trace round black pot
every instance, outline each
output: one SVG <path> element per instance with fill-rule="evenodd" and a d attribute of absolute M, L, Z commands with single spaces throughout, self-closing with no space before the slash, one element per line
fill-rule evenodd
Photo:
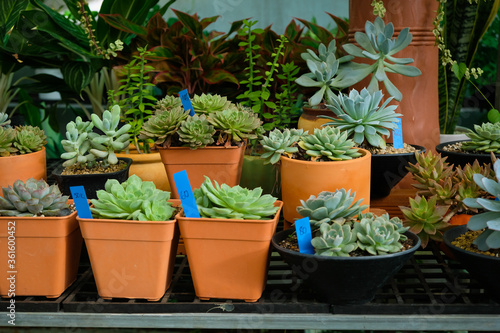
<path fill-rule="evenodd" d="M 389 195 L 393 187 L 399 183 L 404 178 L 409 171 L 405 168 L 411 163 L 416 163 L 415 152 L 410 153 L 392 154 L 372 154 L 371 159 L 371 181 L 370 198 L 373 199 L 383 198 Z M 410 145 L 419 151 L 423 152 L 427 151 L 425 147 L 416 145 Z"/>
<path fill-rule="evenodd" d="M 452 228 L 446 231 L 443 236 L 444 242 L 454 255 L 455 257 L 474 278 L 490 293 L 487 294 L 497 301 L 500 301 L 500 285 L 499 281 L 500 271 L 500 258 L 480 254 L 467 251 L 457 247 L 451 244 L 456 238 L 468 231 L 467 225 Z"/>
<path fill-rule="evenodd" d="M 59 190 L 65 195 L 69 195 L 71 199 L 70 187 L 75 186 L 84 186 L 87 198 L 90 199 L 97 199 L 96 192 L 98 190 L 104 189 L 105 184 L 108 179 L 117 179 L 120 183 L 128 180 L 129 170 L 133 160 L 129 158 L 120 158 L 118 159 L 124 161 L 128 164 L 125 169 L 112 173 L 94 174 L 72 175 L 62 175 L 63 167 L 62 165 L 55 169 L 52 173 L 58 184 Z"/>
<path fill-rule="evenodd" d="M 436 146 L 436 151 L 441 154 L 442 157 L 447 157 L 446 162 L 454 165 L 463 167 L 467 164 L 473 164 L 476 158 L 480 164 L 491 164 L 491 157 L 490 153 L 479 154 L 475 153 L 468 153 L 448 151 L 442 149 L 448 145 L 453 144 L 459 142 L 470 141 L 468 140 L 459 140 L 457 141 L 445 142 L 440 144 Z M 497 154 L 496 157 L 500 159 L 500 155 Z"/>
<path fill-rule="evenodd" d="M 386 283 L 392 276 L 398 272 L 420 246 L 420 239 L 414 234 L 410 232 L 405 233 L 415 244 L 411 249 L 401 252 L 386 255 L 358 257 L 328 257 L 301 253 L 283 248 L 277 244 L 294 232 L 293 228 L 276 233 L 271 240 L 274 247 L 299 278 L 303 279 L 315 293 L 317 300 L 335 305 L 362 304 L 371 301 L 375 296 L 376 291 Z"/>

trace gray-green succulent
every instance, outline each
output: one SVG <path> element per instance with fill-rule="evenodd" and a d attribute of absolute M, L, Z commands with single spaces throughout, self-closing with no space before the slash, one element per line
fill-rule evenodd
<path fill-rule="evenodd" d="M 261 128 L 262 122 L 257 114 L 252 111 L 232 107 L 218 112 L 214 112 L 210 113 L 208 119 L 209 121 L 219 133 L 219 137 L 218 141 L 221 143 L 226 142 L 238 142 L 245 140 L 257 139 L 259 137 L 256 133 L 257 129 Z"/>
<path fill-rule="evenodd" d="M 205 180 L 200 187 L 194 190 L 194 195 L 201 217 L 210 218 L 235 219 L 246 219 L 259 220 L 274 217 L 279 208 L 274 205 L 277 199 L 269 194 L 262 195 L 262 190 L 260 187 L 250 190 L 239 186 L 239 185 L 231 187 L 226 184 L 219 185 L 215 180 L 213 185 L 209 177 L 205 176 Z"/>
<path fill-rule="evenodd" d="M 182 122 L 177 132 L 179 136 L 179 140 L 188 146 L 193 149 L 202 148 L 213 143 L 214 141 L 213 136 L 217 130 L 213 127 L 210 123 L 206 116 L 202 114 L 201 116 L 196 115 L 189 117 Z"/>
<path fill-rule="evenodd" d="M 298 143 L 298 144 L 313 161 L 329 161 L 327 160 L 338 161 L 349 160 L 358 157 L 362 155 L 355 146 L 354 140 L 348 139 L 348 133 L 341 131 L 337 128 L 331 126 L 327 126 L 320 129 L 314 129 L 314 134 L 304 135 Z"/>
<path fill-rule="evenodd" d="M 222 111 L 235 106 L 234 104 L 227 100 L 227 97 L 224 97 L 217 94 L 211 95 L 213 94 L 206 94 L 202 93 L 202 95 L 194 95 L 191 101 L 195 113 L 201 114 L 204 113 L 209 114 L 207 113 Z"/>
<path fill-rule="evenodd" d="M 157 101 L 154 109 L 158 111 L 171 110 L 178 107 L 182 107 L 182 102 L 179 96 L 167 95 L 165 97 L 160 100 Z"/>
<path fill-rule="evenodd" d="M 76 164 L 87 164 L 95 161 L 95 156 L 89 152 L 91 145 L 88 137 L 92 130 L 94 125 L 88 121 L 83 121 L 81 117 L 78 116 L 74 121 L 68 123 L 66 127 L 66 139 L 61 141 L 65 153 L 61 154 L 61 158 L 66 160 L 63 164 L 64 167 L 70 166 Z"/>
<path fill-rule="evenodd" d="M 333 192 L 323 191 L 316 196 L 312 195 L 306 200 L 300 200 L 301 206 L 297 206 L 297 212 L 304 217 L 309 217 L 310 224 L 312 229 L 316 228 L 325 223 L 329 223 L 333 221 L 343 220 L 353 218 L 359 214 L 369 206 L 367 205 L 361 205 L 362 199 L 355 201 L 355 193 L 351 194 L 351 190 L 346 190 L 342 188 Z"/>
<path fill-rule="evenodd" d="M 49 186 L 43 179 L 37 180 L 31 178 L 24 182 L 20 180 L 16 180 L 12 186 L 2 187 L 3 197 L 0 196 L 0 216 L 17 216 L 21 217 L 30 216 L 65 216 L 70 214 L 71 212 L 67 203 L 69 197 L 62 195 L 59 189 L 56 185 Z"/>
<path fill-rule="evenodd" d="M 462 149 L 468 151 L 475 151 L 487 153 L 493 152 L 494 153 L 500 153 L 500 123 L 484 123 L 481 125 L 474 125 L 474 130 L 469 130 L 466 134 L 471 140 L 462 142 Z"/>
<path fill-rule="evenodd" d="M 0 127 L 1 127 L 9 126 L 12 120 L 8 119 L 8 114 L 6 113 L 0 113 Z"/>
<path fill-rule="evenodd" d="M 136 175 L 132 175 L 124 182 L 120 183 L 115 179 L 110 179 L 106 182 L 104 190 L 96 191 L 97 199 L 91 199 L 92 204 L 91 211 L 95 218 L 119 219 L 145 221 L 166 221 L 171 220 L 175 210 L 170 202 L 170 192 L 164 191 L 157 189 L 154 183 L 150 181 L 143 181 Z"/>
<path fill-rule="evenodd" d="M 263 137 L 260 143 L 265 151 L 261 156 L 262 159 L 264 159 L 264 164 L 276 164 L 280 159 L 281 155 L 284 155 L 290 157 L 299 150 L 296 144 L 300 139 L 304 135 L 308 133 L 306 130 L 305 134 L 302 129 L 287 129 L 282 130 L 278 129 L 271 130 L 268 135 Z"/>
<path fill-rule="evenodd" d="M 331 223 L 322 223 L 319 228 L 319 235 L 315 237 L 311 240 L 311 244 L 314 248 L 315 254 L 325 256 L 330 256 L 349 257 L 351 252 L 355 251 L 358 247 L 356 234 L 352 230 L 352 224 L 357 222 L 340 222 L 336 221 Z"/>
<path fill-rule="evenodd" d="M 16 132 L 16 135 L 13 143 L 14 147 L 18 149 L 18 154 L 25 154 L 40 151 L 43 147 L 47 143 L 46 136 L 43 130 L 38 127 L 29 125 L 25 125 L 23 126 L 18 126 L 15 128 Z"/>
<path fill-rule="evenodd" d="M 342 131 L 346 131 L 356 144 L 360 145 L 365 144 L 375 147 L 386 148 L 386 143 L 384 137 L 390 137 L 391 131 L 397 128 L 396 120 L 403 115 L 395 112 L 397 105 L 387 105 L 392 101 L 392 97 L 386 99 L 384 103 L 380 106 L 379 105 L 383 97 L 382 91 L 370 92 L 366 89 L 362 89 L 360 93 L 353 88 L 348 95 L 342 93 L 332 95 L 328 100 L 328 108 L 333 111 L 337 117 L 321 116 L 320 117 L 332 120 L 324 125 L 333 125 Z"/>
<path fill-rule="evenodd" d="M 170 142 L 171 136 L 177 132 L 183 121 L 189 117 L 189 113 L 184 110 L 180 105 L 171 109 L 158 109 L 152 117 L 145 123 L 143 125 L 139 138 L 142 139 L 152 139 L 158 145 L 165 146 L 169 146 Z"/>
<path fill-rule="evenodd" d="M 482 189 L 497 199 L 473 198 L 465 198 L 463 201 L 464 204 L 472 208 L 480 208 L 485 210 L 486 212 L 474 215 L 469 219 L 467 226 L 470 230 L 485 230 L 472 242 L 482 251 L 486 251 L 490 249 L 496 249 L 500 248 L 500 201 L 498 201 L 500 198 L 500 160 L 496 160 L 493 167 L 496 175 L 496 180 L 487 178 L 483 175 L 478 173 L 473 176 L 475 183 Z"/>

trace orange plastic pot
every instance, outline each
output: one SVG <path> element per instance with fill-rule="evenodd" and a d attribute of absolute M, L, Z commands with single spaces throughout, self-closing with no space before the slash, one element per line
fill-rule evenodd
<path fill-rule="evenodd" d="M 76 217 L 76 211 L 70 215 L 62 217 L 0 217 L 0 293 L 3 297 L 12 296 L 12 292 L 17 296 L 45 296 L 49 298 L 58 298 L 76 279 L 82 245 L 82 238 Z M 13 276 L 15 278 L 7 280 Z"/>
<path fill-rule="evenodd" d="M 44 147 L 40 151 L 32 153 L 5 157 L 0 157 L 0 187 L 6 187 L 13 184 L 18 179 L 25 181 L 30 178 L 33 178 L 37 180 L 42 179 L 47 179 L 46 170 L 46 151 Z M 2 191 L 0 191 L 0 195 L 2 195 Z"/>
<path fill-rule="evenodd" d="M 134 174 L 140 177 L 144 181 L 154 181 L 156 188 L 166 191 L 170 191 L 171 189 L 168 178 L 165 172 L 165 168 L 163 164 L 159 152 L 154 152 L 147 154 L 140 154 L 132 149 L 130 153 L 123 153 L 115 154 L 119 157 L 131 158 L 133 161 L 129 171 L 129 176 Z"/>
<path fill-rule="evenodd" d="M 249 302 L 255 302 L 260 298 L 265 287 L 267 276 L 271 239 L 274 233 L 279 219 L 282 202 L 278 200 L 275 205 L 281 207 L 273 219 L 265 220 L 244 220 L 200 218 L 190 218 L 184 217 L 182 212 L 176 216 L 184 242 L 196 295 L 203 300 L 207 300 L 211 298 L 240 299 Z"/>
<path fill-rule="evenodd" d="M 84 219 L 78 218 L 83 237 L 86 245 L 98 292 L 102 299 L 119 298 L 157 300 L 161 298 L 170 285 L 173 271 L 179 235 L 178 227 L 175 220 L 165 221 L 136 221 L 113 219 Z"/>
<path fill-rule="evenodd" d="M 245 148 L 245 144 L 240 147 L 235 146 L 227 147 L 208 147 L 195 149 L 191 149 L 187 147 L 182 147 L 158 148 L 171 186 L 171 198 L 179 198 L 173 177 L 174 173 L 184 170 L 186 170 L 192 189 L 199 188 L 204 181 L 204 175 L 208 176 L 212 181 L 215 180 L 220 184 L 224 183 L 230 186 L 239 185 L 243 163 L 243 159 Z"/>
<path fill-rule="evenodd" d="M 303 216 L 297 213 L 296 208 L 301 205 L 300 200 L 306 200 L 312 195 L 316 196 L 323 191 L 333 191 L 343 188 L 356 193 L 356 200 L 363 199 L 362 204 L 370 205 L 371 154 L 368 150 L 360 149 L 363 156 L 351 160 L 341 161 L 315 162 L 292 159 L 284 156 L 281 157 L 281 175 L 282 199 L 284 204 L 283 211 L 284 219 L 288 222 L 292 223 Z"/>

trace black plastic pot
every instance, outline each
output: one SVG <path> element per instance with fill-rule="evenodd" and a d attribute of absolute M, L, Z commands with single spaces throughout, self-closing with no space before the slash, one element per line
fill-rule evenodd
<path fill-rule="evenodd" d="M 491 164 L 491 157 L 490 153 L 479 154 L 475 153 L 470 153 L 449 151 L 443 150 L 446 146 L 460 142 L 468 141 L 470 140 L 460 140 L 456 141 L 446 142 L 440 144 L 436 146 L 436 151 L 441 154 L 442 157 L 447 157 L 446 162 L 454 165 L 463 167 L 467 164 L 473 164 L 476 158 L 480 164 Z M 496 158 L 500 158 L 500 155 L 496 154 Z"/>
<path fill-rule="evenodd" d="M 278 245 L 281 241 L 293 233 L 295 229 L 287 229 L 275 234 L 272 239 L 272 243 L 283 259 L 302 280 L 314 291 L 318 300 L 336 305 L 361 304 L 371 301 L 379 288 L 383 286 L 392 276 L 398 272 L 420 246 L 420 240 L 415 234 L 408 232 L 404 233 L 413 240 L 415 245 L 409 250 L 392 254 L 376 256 L 352 257 L 330 257 L 300 253 L 286 249 Z"/>
<path fill-rule="evenodd" d="M 399 183 L 404 178 L 409 171 L 405 168 L 411 163 L 416 163 L 415 153 L 411 152 L 412 153 L 390 154 L 372 154 L 371 161 L 371 181 L 370 198 L 373 199 L 382 198 L 389 195 L 393 187 Z M 419 151 L 423 152 L 427 151 L 425 147 L 416 145 L 410 145 Z"/>
<path fill-rule="evenodd" d="M 488 295 L 498 301 L 500 300 L 500 258 L 467 251 L 457 247 L 451 244 L 456 238 L 468 231 L 467 225 L 452 228 L 446 231 L 443 236 L 443 240 L 446 245 L 454 255 L 455 257 L 474 278 L 479 281 L 488 292 Z"/>
<path fill-rule="evenodd" d="M 132 159 L 128 158 L 120 158 L 118 159 L 124 161 L 128 164 L 125 169 L 112 173 L 94 174 L 72 175 L 62 175 L 63 167 L 62 165 L 55 169 L 52 174 L 56 180 L 59 188 L 62 193 L 71 197 L 70 187 L 83 185 L 88 199 L 96 199 L 96 191 L 103 189 L 105 184 L 108 179 L 115 179 L 122 183 L 128 179 L 130 166 L 132 163 Z"/>

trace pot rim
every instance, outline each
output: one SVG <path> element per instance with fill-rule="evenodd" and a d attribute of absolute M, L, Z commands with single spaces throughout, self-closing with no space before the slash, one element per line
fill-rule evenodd
<path fill-rule="evenodd" d="M 349 164 L 359 162 L 360 160 L 369 159 L 373 156 L 368 150 L 361 148 L 357 148 L 363 155 L 359 157 L 348 160 L 336 161 L 323 161 L 317 162 L 294 159 L 293 159 L 287 156 L 281 155 L 280 157 L 280 161 L 282 160 L 286 160 L 290 161 L 294 163 L 307 164 L 322 164 L 326 163 L 345 164 Z"/>

